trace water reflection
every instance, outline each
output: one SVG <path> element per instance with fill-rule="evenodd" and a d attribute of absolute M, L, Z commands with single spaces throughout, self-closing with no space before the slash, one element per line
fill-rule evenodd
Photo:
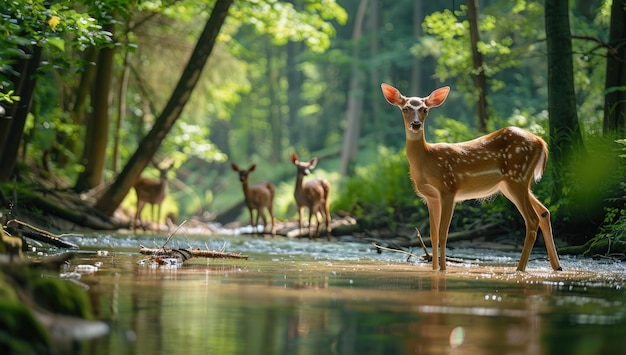
<path fill-rule="evenodd" d="M 598 270 L 578 268 L 578 261 L 563 259 L 565 272 L 552 272 L 546 262 L 531 263 L 527 273 L 515 272 L 515 262 L 503 266 L 451 265 L 448 272 L 432 272 L 428 264 L 406 264 L 402 259 L 356 258 L 355 247 L 324 243 L 301 243 L 294 249 L 314 251 L 315 255 L 285 253 L 285 242 L 280 241 L 260 252 L 252 253 L 249 260 L 194 260 L 177 269 L 152 268 L 136 264 L 143 256 L 133 253 L 113 251 L 106 259 L 90 253 L 81 256 L 75 263 L 103 262 L 100 271 L 81 280 L 91 285 L 94 306 L 100 318 L 110 320 L 113 333 L 84 345 L 87 350 L 95 354 L 376 354 L 474 354 L 619 353 L 626 344 L 626 315 L 623 266 L 617 265 Z M 260 243 L 254 240 L 241 242 L 233 241 L 232 246 Z M 231 246 L 230 250 L 245 251 Z"/>

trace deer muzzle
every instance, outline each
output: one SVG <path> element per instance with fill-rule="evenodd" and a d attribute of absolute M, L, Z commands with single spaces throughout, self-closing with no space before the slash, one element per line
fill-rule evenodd
<path fill-rule="evenodd" d="M 411 121 L 410 124 L 411 129 L 415 130 L 416 131 L 420 130 L 422 127 L 422 123 L 419 119 L 415 119 Z"/>

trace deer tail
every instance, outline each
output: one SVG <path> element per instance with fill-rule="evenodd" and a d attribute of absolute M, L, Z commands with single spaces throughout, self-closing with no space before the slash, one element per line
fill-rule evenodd
<path fill-rule="evenodd" d="M 542 151 L 538 161 L 535 167 L 534 174 L 534 178 L 535 182 L 538 182 L 541 178 L 545 170 L 547 165 L 548 155 L 548 151 L 547 146 L 544 141 L 542 145 Z"/>
<path fill-rule="evenodd" d="M 330 183 L 325 179 L 322 179 L 321 182 L 322 187 L 324 191 L 324 197 L 325 201 L 329 202 L 329 198 L 331 187 Z"/>
<path fill-rule="evenodd" d="M 266 182 L 265 184 L 267 189 L 270 191 L 271 198 L 273 199 L 275 195 L 275 188 L 274 184 L 270 182 Z"/>

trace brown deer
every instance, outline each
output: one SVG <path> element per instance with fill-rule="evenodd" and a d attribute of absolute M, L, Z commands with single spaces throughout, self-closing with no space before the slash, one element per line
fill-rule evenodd
<path fill-rule="evenodd" d="M 143 177 L 139 177 L 133 186 L 136 192 L 137 198 L 137 207 L 135 217 L 133 223 L 133 231 L 136 231 L 136 221 L 139 221 L 143 227 L 143 222 L 141 218 L 141 213 L 146 203 L 151 204 L 151 215 L 152 219 L 158 226 L 160 221 L 161 211 L 161 205 L 167 193 L 168 183 L 167 174 L 173 165 L 173 161 L 171 158 L 170 161 L 166 163 L 164 167 L 160 167 L 159 164 L 154 161 L 151 162 L 159 172 L 160 175 L 159 180 L 155 180 Z M 155 210 L 153 206 L 157 205 L 157 216 L 154 215 Z"/>
<path fill-rule="evenodd" d="M 546 143 L 539 137 L 517 127 L 507 127 L 470 141 L 452 144 L 444 143 L 430 144 L 426 142 L 424 135 L 424 123 L 430 108 L 440 106 L 446 99 L 450 89 L 446 87 L 439 88 L 426 97 L 405 97 L 396 88 L 383 83 L 381 87 L 385 98 L 391 104 L 399 107 L 403 115 L 406 140 L 406 153 L 410 168 L 410 176 L 417 194 L 426 200 L 429 214 L 433 262 L 433 270 L 446 270 L 445 254 L 448 231 L 456 202 L 471 199 L 482 199 L 501 192 L 516 206 L 525 221 L 526 231 L 523 249 L 516 270 L 525 271 L 540 226 L 543 234 L 551 266 L 555 270 L 562 270 L 553 238 L 549 211 L 533 194 L 530 188 L 533 179 L 537 182 L 541 177 L 547 163 L 548 152 Z"/>
<path fill-rule="evenodd" d="M 267 224 L 267 221 L 264 209 L 267 209 L 271 218 L 272 227 L 271 230 L 271 234 L 275 236 L 275 230 L 276 226 L 273 209 L 273 202 L 275 194 L 275 186 L 269 182 L 261 182 L 251 188 L 249 185 L 249 174 L 256 169 L 256 164 L 251 165 L 247 170 L 240 169 L 236 164 L 232 163 L 231 166 L 234 171 L 238 172 L 240 180 L 242 183 L 246 206 L 248 207 L 250 218 L 250 222 L 251 226 L 254 226 L 255 233 L 257 232 L 259 219 L 259 215 L 263 222 L 263 232 L 265 232 Z M 253 210 L 257 211 L 255 223 L 253 225 Z"/>
<path fill-rule="evenodd" d="M 303 212 L 304 207 L 309 208 L 309 217 L 308 221 L 309 229 L 309 238 L 311 229 L 311 216 L 315 215 L 317 223 L 313 237 L 315 240 L 319 236 L 320 220 L 318 213 L 323 213 L 326 221 L 326 232 L 327 240 L 330 240 L 331 225 L 330 206 L 330 201 L 329 197 L 331 187 L 329 182 L 325 179 L 313 179 L 304 184 L 303 180 L 304 176 L 309 175 L 311 170 L 315 168 L 318 160 L 314 157 L 308 162 L 300 162 L 296 154 L 292 152 L 292 163 L 297 167 L 297 172 L 294 197 L 296 201 L 299 217 L 299 227 L 300 231 L 299 238 L 302 236 Z"/>

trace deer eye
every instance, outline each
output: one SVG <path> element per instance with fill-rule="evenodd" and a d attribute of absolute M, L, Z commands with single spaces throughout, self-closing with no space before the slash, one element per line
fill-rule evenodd
<path fill-rule="evenodd" d="M 426 113 L 428 112 L 428 108 L 424 107 L 420 108 L 420 110 L 422 113 Z"/>
<path fill-rule="evenodd" d="M 406 107 L 404 107 L 403 109 L 402 107 L 402 112 L 405 113 L 406 113 L 410 110 Z"/>

